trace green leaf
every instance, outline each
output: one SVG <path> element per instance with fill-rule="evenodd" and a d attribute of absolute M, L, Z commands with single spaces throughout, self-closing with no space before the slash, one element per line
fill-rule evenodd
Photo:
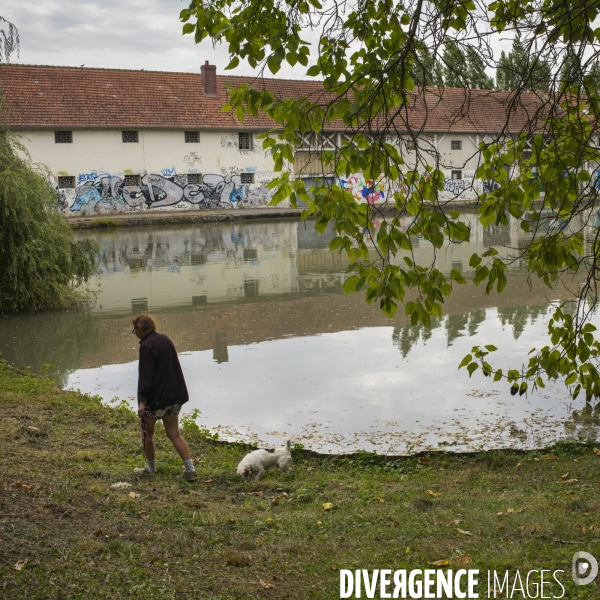
<path fill-rule="evenodd" d="M 471 377 L 474 371 L 478 369 L 478 364 L 474 362 L 472 362 L 472 363 L 468 365 L 467 369 L 469 373 L 470 378 Z"/>
<path fill-rule="evenodd" d="M 349 294 L 355 291 L 356 288 L 359 281 L 359 277 L 355 275 L 350 277 L 344 282 L 344 283 L 342 287 L 344 295 L 345 294 Z"/>
<path fill-rule="evenodd" d="M 467 354 L 463 359 L 460 364 L 458 368 L 462 368 L 468 365 L 472 360 L 472 356 L 471 354 Z"/>

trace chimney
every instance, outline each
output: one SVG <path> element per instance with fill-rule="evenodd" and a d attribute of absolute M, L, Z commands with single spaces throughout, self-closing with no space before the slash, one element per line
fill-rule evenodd
<path fill-rule="evenodd" d="M 201 79 L 202 91 L 206 97 L 217 98 L 217 88 L 216 65 L 210 65 L 208 59 L 203 66 L 201 64 Z"/>

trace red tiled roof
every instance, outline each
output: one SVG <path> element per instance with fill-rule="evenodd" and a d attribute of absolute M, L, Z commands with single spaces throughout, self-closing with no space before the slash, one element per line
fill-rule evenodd
<path fill-rule="evenodd" d="M 255 87 L 269 89 L 279 98 L 290 97 L 331 98 L 319 81 L 272 79 L 258 79 L 225 75 L 217 76 L 217 98 L 208 98 L 201 92 L 201 74 L 10 64 L 0 65 L 0 83 L 8 111 L 8 124 L 14 128 L 160 128 L 193 129 L 266 129 L 275 125 L 267 116 L 249 117 L 242 123 L 233 114 L 220 112 L 227 99 L 227 87 L 253 82 Z M 520 131 L 526 128 L 536 112 L 544 102 L 544 98 L 534 93 L 522 94 L 518 108 L 510 109 L 513 97 L 512 93 L 444 88 L 431 88 L 414 97 L 413 107 L 399 111 L 394 120 L 397 128 L 405 131 L 408 123 L 412 128 L 432 132 L 495 133 L 503 130 L 510 114 L 510 131 Z M 331 124 L 328 129 L 345 130 L 344 124 Z"/>

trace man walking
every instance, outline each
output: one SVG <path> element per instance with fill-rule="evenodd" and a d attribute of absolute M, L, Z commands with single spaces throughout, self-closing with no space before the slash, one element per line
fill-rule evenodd
<path fill-rule="evenodd" d="M 138 403 L 138 415 L 141 421 L 145 454 L 147 461 L 147 472 L 156 473 L 156 463 L 154 437 L 156 420 L 162 419 L 167 436 L 171 441 L 182 459 L 185 467 L 184 478 L 191 481 L 197 479 L 189 449 L 179 430 L 179 414 L 182 406 L 189 398 L 183 374 L 174 345 L 167 336 L 156 332 L 156 323 L 153 316 L 141 313 L 132 319 L 133 332 L 140 339 L 139 358 Z"/>

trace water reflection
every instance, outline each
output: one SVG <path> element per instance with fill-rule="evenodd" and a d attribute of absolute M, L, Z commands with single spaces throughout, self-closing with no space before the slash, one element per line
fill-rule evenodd
<path fill-rule="evenodd" d="M 209 428 L 223 423 L 222 436 L 252 438 L 278 443 L 278 435 L 290 435 L 312 447 L 337 451 L 360 448 L 398 451 L 439 445 L 466 447 L 535 444 L 550 438 L 592 431 L 596 424 L 579 416 L 582 404 L 570 406 L 561 389 L 550 388 L 529 398 L 512 398 L 504 386 L 457 371 L 457 364 L 475 343 L 494 343 L 505 353 L 497 356 L 503 368 L 523 359 L 545 334 L 549 302 L 560 299 L 560 290 L 550 297 L 546 287 L 528 282 L 526 274 L 515 269 L 502 296 L 471 286 L 456 286 L 453 296 L 444 304 L 445 317 L 432 320 L 432 328 L 413 327 L 400 310 L 391 321 L 374 305 L 366 305 L 363 295 L 341 295 L 349 261 L 344 254 L 329 251 L 328 244 L 335 234 L 330 228 L 320 237 L 309 222 L 272 221 L 111 231 L 92 234 L 100 244 L 101 269 L 95 282 L 99 291 L 98 303 L 88 311 L 0 317 L 1 354 L 10 362 L 39 370 L 49 362 L 61 384 L 80 387 L 109 399 L 116 395 L 127 398 L 134 395 L 138 346 L 128 321 L 140 309 L 154 312 L 161 330 L 170 336 L 180 352 L 194 401 Z M 452 244 L 442 249 L 434 259 L 441 270 L 460 269 L 468 279 L 470 254 L 515 238 L 515 228 L 475 229 L 473 244 Z M 433 259 L 432 247 L 414 238 L 418 261 Z"/>

